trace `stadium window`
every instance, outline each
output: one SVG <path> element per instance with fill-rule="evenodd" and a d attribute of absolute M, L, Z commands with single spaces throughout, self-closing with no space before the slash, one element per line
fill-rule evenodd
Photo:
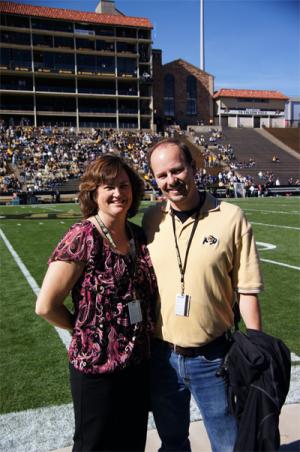
<path fill-rule="evenodd" d="M 64 37 L 58 36 L 54 36 L 54 46 L 57 47 L 63 47 L 72 48 L 74 47 L 74 43 L 73 38 Z"/>
<path fill-rule="evenodd" d="M 137 32 L 135 28 L 118 28 L 117 27 L 116 32 L 117 37 L 136 38 L 136 34 Z"/>
<path fill-rule="evenodd" d="M 164 115 L 167 116 L 175 116 L 175 85 L 174 76 L 171 74 L 166 74 L 164 78 Z"/>
<path fill-rule="evenodd" d="M 6 43 L 22 45 L 30 45 L 30 35 L 27 33 L 22 33 L 7 31 L 1 31 L 0 34 L 0 41 Z"/>
<path fill-rule="evenodd" d="M 1 20 L 0 24 L 6 26 L 16 27 L 25 28 L 29 28 L 29 18 L 23 17 L 25 16 L 8 15 L 4 14 L 0 14 L 0 20 Z"/>
<path fill-rule="evenodd" d="M 31 54 L 30 50 L 12 49 L 10 49 L 10 62 L 14 64 L 19 65 L 26 67 L 31 68 Z"/>
<path fill-rule="evenodd" d="M 96 35 L 109 36 L 113 36 L 115 35 L 115 31 L 114 27 L 96 26 L 95 27 L 95 33 Z"/>
<path fill-rule="evenodd" d="M 138 38 L 141 39 L 150 39 L 150 32 L 147 30 L 139 29 L 138 32 Z"/>
<path fill-rule="evenodd" d="M 42 19 L 32 18 L 32 28 L 34 29 L 49 30 L 55 31 L 68 32 L 72 33 L 73 31 L 73 24 L 72 22 L 68 22 L 57 20 L 52 20 Z"/>
<path fill-rule="evenodd" d="M 33 34 L 33 38 L 32 36 L 33 41 L 33 45 L 39 46 L 43 46 L 52 47 L 53 45 L 53 40 L 52 36 L 47 35 Z"/>
<path fill-rule="evenodd" d="M 109 41 L 97 40 L 96 41 L 96 50 L 101 51 L 114 52 L 114 42 Z"/>
<path fill-rule="evenodd" d="M 186 89 L 187 97 L 186 114 L 190 115 L 194 115 L 197 114 L 197 81 L 195 77 L 191 75 L 189 75 L 186 80 Z"/>
<path fill-rule="evenodd" d="M 95 42 L 93 40 L 85 39 L 80 39 L 76 38 L 76 48 L 79 49 L 85 49 L 94 50 L 95 46 Z"/>

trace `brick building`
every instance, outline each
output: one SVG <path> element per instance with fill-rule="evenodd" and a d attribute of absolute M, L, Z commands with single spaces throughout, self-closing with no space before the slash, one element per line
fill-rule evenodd
<path fill-rule="evenodd" d="M 147 18 L 128 17 L 115 8 L 114 0 L 100 0 L 95 12 L 90 12 L 28 5 L 17 2 L 0 1 L 0 94 L 1 98 L 0 117 L 10 124 L 50 125 L 81 127 L 94 127 L 124 129 L 153 129 L 152 78 L 151 22 Z"/>
<path fill-rule="evenodd" d="M 189 63 L 181 59 L 176 60 L 163 65 L 162 62 L 162 50 L 152 49 L 153 76 L 153 91 L 154 121 L 159 130 L 169 124 L 177 124 L 184 128 L 188 125 L 207 124 L 213 119 L 213 107 L 214 77 Z"/>

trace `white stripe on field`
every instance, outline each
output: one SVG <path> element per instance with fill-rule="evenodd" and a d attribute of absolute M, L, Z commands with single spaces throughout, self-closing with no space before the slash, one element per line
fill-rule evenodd
<path fill-rule="evenodd" d="M 287 215 L 300 215 L 300 212 L 298 211 L 292 211 L 288 212 L 284 211 L 277 211 L 265 210 L 249 208 L 245 206 L 243 209 L 245 211 L 252 211 L 266 213 L 282 214 Z"/>
<path fill-rule="evenodd" d="M 263 223 L 256 222 L 250 221 L 251 224 L 259 225 L 261 226 L 274 227 L 288 229 L 296 230 L 300 230 L 300 228 L 298 227 L 293 227 L 282 225 L 267 224 Z"/>
<path fill-rule="evenodd" d="M 271 260 L 267 259 L 262 259 L 261 257 L 260 261 L 261 261 L 277 265 L 293 269 L 298 270 L 300 270 L 300 267 L 294 266 L 287 264 L 276 261 Z"/>
<path fill-rule="evenodd" d="M 35 294 L 37 296 L 38 296 L 40 289 L 35 280 L 30 273 L 14 249 L 0 227 L 0 235 L 7 248 L 11 254 L 14 260 L 23 274 L 27 281 L 29 285 Z M 54 327 L 58 334 L 65 347 L 68 348 L 70 343 L 71 337 L 68 331 L 57 327 Z"/>
<path fill-rule="evenodd" d="M 61 212 L 65 211 L 63 210 L 65 209 L 60 209 L 53 206 L 49 206 L 45 205 L 44 207 L 43 205 L 43 209 L 56 211 Z"/>

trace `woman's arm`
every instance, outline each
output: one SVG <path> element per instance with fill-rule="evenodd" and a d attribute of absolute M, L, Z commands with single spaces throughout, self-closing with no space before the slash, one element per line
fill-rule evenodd
<path fill-rule="evenodd" d="M 47 271 L 39 294 L 37 299 L 35 312 L 50 323 L 61 328 L 72 330 L 75 322 L 71 313 L 63 304 L 65 299 L 80 276 L 84 268 L 85 264 L 80 262 L 62 261 L 53 261 L 49 266 Z"/>

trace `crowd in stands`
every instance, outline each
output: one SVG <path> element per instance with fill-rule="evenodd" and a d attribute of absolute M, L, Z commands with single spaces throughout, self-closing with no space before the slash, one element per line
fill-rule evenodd
<path fill-rule="evenodd" d="M 144 131 L 136 132 L 118 132 L 112 129 L 108 130 L 93 129 L 87 132 L 82 130 L 77 134 L 74 128 L 17 126 L 13 127 L 0 122 L 0 193 L 26 192 L 30 193 L 45 192 L 54 192 L 65 182 L 73 179 L 78 180 L 84 171 L 87 164 L 98 156 L 110 152 L 116 152 L 126 159 L 141 175 L 144 179 L 146 189 L 153 192 L 158 189 L 148 164 L 147 149 L 157 140 L 163 137 L 158 134 L 152 134 Z M 209 134 L 193 135 L 194 144 L 201 146 L 204 164 L 202 168 L 196 173 L 196 180 L 199 187 L 209 189 L 226 188 L 226 196 L 233 196 L 235 183 L 243 183 L 248 196 L 254 195 L 254 180 L 250 175 L 242 176 L 238 175 L 238 169 L 253 168 L 257 164 L 251 156 L 247 161 L 239 162 L 231 145 L 221 143 L 223 136 L 221 131 L 210 129 Z M 263 194 L 266 188 L 281 184 L 272 171 L 263 172 L 259 170 L 258 175 L 259 184 L 257 192 Z M 175 128 L 170 128 L 165 131 L 164 136 L 174 136 Z M 289 185 L 300 185 L 299 180 L 289 179 Z M 219 168 L 219 173 L 210 174 L 210 168 Z"/>
<path fill-rule="evenodd" d="M 116 152 L 126 158 L 131 165 L 140 171 L 145 180 L 146 188 L 151 188 L 153 181 L 147 161 L 147 149 L 159 135 L 140 132 L 135 134 L 110 130 L 105 131 L 94 129 L 90 132 L 82 132 L 76 134 L 74 128 L 66 129 L 51 127 L 6 127 L 1 123 L 0 128 L 0 153 L 1 157 L 0 164 L 0 176 L 1 192 L 11 192 L 22 189 L 29 192 L 50 191 L 56 190 L 58 186 L 70 179 L 78 179 L 84 171 L 87 164 L 98 156 L 110 152 Z M 11 171 L 8 175 L 9 166 Z"/>

